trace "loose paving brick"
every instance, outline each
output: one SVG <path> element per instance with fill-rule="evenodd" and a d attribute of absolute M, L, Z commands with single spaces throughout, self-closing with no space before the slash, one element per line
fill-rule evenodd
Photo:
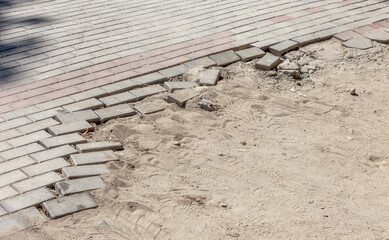
<path fill-rule="evenodd" d="M 43 223 L 47 221 L 45 217 L 34 207 L 33 208 L 27 209 L 23 211 L 2 217 L 0 220 L 0 236 L 6 236 L 19 231 L 24 230 Z"/>
<path fill-rule="evenodd" d="M 96 165 L 89 165 L 81 166 L 65 167 L 62 169 L 62 173 L 69 179 L 70 179 L 95 176 L 107 174 L 110 174 L 110 172 L 104 164 L 100 164 Z"/>
<path fill-rule="evenodd" d="M 286 40 L 270 47 L 269 49 L 270 53 L 271 53 L 276 56 L 281 56 L 285 53 L 289 51 L 291 51 L 297 49 L 299 46 L 297 42 L 290 40 Z"/>
<path fill-rule="evenodd" d="M 18 147 L 36 142 L 37 142 L 42 139 L 49 138 L 47 137 L 52 137 L 50 134 L 43 130 L 36 132 L 19 137 L 8 140 L 7 141 L 8 143 L 14 147 Z"/>
<path fill-rule="evenodd" d="M 109 150 L 108 151 L 92 152 L 87 153 L 75 154 L 70 155 L 70 161 L 71 161 L 73 165 L 78 165 L 76 166 L 83 165 L 98 164 L 102 164 L 111 161 L 118 161 L 119 159 L 113 151 Z"/>
<path fill-rule="evenodd" d="M 76 149 L 81 153 L 94 152 L 98 151 L 115 150 L 122 150 L 124 145 L 119 142 L 110 142 L 104 141 L 102 142 L 92 142 L 81 144 L 76 145 Z"/>
<path fill-rule="evenodd" d="M 18 181 L 20 181 L 27 178 L 28 176 L 19 170 L 15 170 L 15 171 L 10 172 L 0 175 L 0 187 L 1 187 L 14 183 Z"/>
<path fill-rule="evenodd" d="M 62 158 L 54 158 L 56 159 L 49 160 L 42 163 L 36 164 L 26 167 L 22 168 L 21 170 L 29 176 L 31 177 L 34 176 L 48 172 L 52 171 L 56 171 L 64 167 L 70 166 L 69 162 L 68 162 Z"/>
<path fill-rule="evenodd" d="M 99 117 L 95 114 L 93 110 L 82 110 L 84 111 L 79 111 L 68 113 L 60 114 L 54 117 L 57 119 L 57 120 L 64 124 L 73 122 L 84 121 L 91 122 L 95 122 L 95 123 L 100 121 Z"/>
<path fill-rule="evenodd" d="M 55 108 L 39 112 L 34 114 L 28 115 L 26 117 L 35 122 L 41 120 L 49 118 L 51 118 L 57 115 L 66 113 L 68 111 L 60 107 L 56 107 L 58 108 Z"/>
<path fill-rule="evenodd" d="M 78 152 L 76 149 L 68 145 L 63 145 L 65 146 L 61 146 L 57 147 L 47 150 L 36 153 L 29 155 L 32 157 L 31 158 L 35 159 L 38 163 L 42 162 L 59 157 L 67 157 Z M 1 172 L 1 167 L 0 168 L 0 174 Z M 0 165 L 1 166 L 1 162 Z"/>
<path fill-rule="evenodd" d="M 48 214 L 51 219 L 59 218 L 64 216 L 88 209 L 95 208 L 98 206 L 97 204 L 88 193 L 82 193 L 80 194 L 76 194 L 48 201 L 41 204 Z"/>
<path fill-rule="evenodd" d="M 81 111 L 82 110 L 93 109 L 91 110 L 97 109 L 104 106 L 104 104 L 95 98 L 90 98 L 92 99 L 89 99 L 78 102 L 63 106 L 63 108 L 69 112 Z"/>
<path fill-rule="evenodd" d="M 101 90 L 102 89 L 111 95 L 123 92 L 130 90 L 139 86 L 140 85 L 132 80 L 124 80 L 126 81 L 122 81 L 104 86 L 101 87 Z"/>
<path fill-rule="evenodd" d="M 45 139 L 39 141 L 41 144 L 47 148 L 51 148 L 58 147 L 64 145 L 74 144 L 85 143 L 87 140 L 78 134 L 76 133 L 73 133 L 65 135 L 57 136 Z M 1 152 L 0 155 L 1 157 Z"/>
<path fill-rule="evenodd" d="M 162 100 L 159 100 L 157 101 L 146 103 L 144 103 L 140 105 L 134 106 L 134 109 L 140 113 L 140 114 L 145 115 L 154 113 L 162 111 L 167 107 L 170 105 L 166 102 Z"/>
<path fill-rule="evenodd" d="M 153 95 L 167 91 L 166 90 L 166 89 L 159 85 L 152 85 L 150 86 L 133 90 L 130 91 L 130 93 L 131 93 L 137 97 L 138 99 L 139 100 Z"/>
<path fill-rule="evenodd" d="M 103 122 L 108 121 L 108 120 L 121 117 L 126 117 L 131 116 L 136 114 L 136 113 L 129 105 L 125 104 L 121 104 L 116 106 L 104 108 L 104 109 L 95 110 L 94 112 L 98 115 L 102 123 Z"/>
<path fill-rule="evenodd" d="M 0 190 L 0 201 L 19 194 L 15 189 L 9 186 L 4 186 L 6 187 L 1 187 Z"/>
<path fill-rule="evenodd" d="M 31 157 L 27 156 L 24 156 L 22 157 L 0 163 L 0 174 L 3 174 L 29 165 L 37 163 Z"/>
<path fill-rule="evenodd" d="M 228 51 L 216 54 L 209 56 L 217 65 L 218 66 L 225 66 L 231 64 L 235 62 L 240 61 L 240 57 L 233 51 L 232 50 Z"/>
<path fill-rule="evenodd" d="M 103 180 L 99 177 L 97 176 L 93 176 L 95 177 L 90 177 L 71 180 L 66 180 L 55 184 L 55 188 L 58 193 L 62 195 L 68 195 L 81 192 L 94 190 L 96 189 L 103 188 L 107 187 Z"/>
<path fill-rule="evenodd" d="M 133 94 L 130 92 L 125 92 L 121 93 L 105 97 L 99 99 L 104 105 L 108 107 L 120 104 L 134 102 L 138 100 L 138 97 Z"/>
<path fill-rule="evenodd" d="M 14 188 L 21 193 L 22 193 L 36 189 L 41 187 L 50 186 L 57 182 L 61 181 L 64 179 L 56 173 L 54 172 L 49 172 L 25 180 L 12 184 L 13 189 Z"/>
<path fill-rule="evenodd" d="M 193 88 L 198 86 L 198 84 L 194 82 L 166 82 L 165 81 L 164 86 L 169 92 L 174 92 L 175 90 L 179 90 L 189 88 Z"/>
<path fill-rule="evenodd" d="M 5 160 L 9 160 L 20 157 L 26 155 L 44 150 L 45 148 L 40 145 L 37 143 L 34 143 L 20 147 L 11 149 L 0 153 L 0 157 L 4 159 Z"/>
<path fill-rule="evenodd" d="M 49 119 L 46 119 L 29 124 L 19 127 L 16 130 L 22 133 L 23 134 L 27 134 L 42 130 L 47 130 L 49 127 L 54 126 L 60 124 L 59 122 L 52 118 L 47 118 Z"/>
<path fill-rule="evenodd" d="M 356 37 L 358 38 L 354 38 L 342 43 L 342 45 L 343 45 L 350 48 L 365 49 L 371 48 L 372 46 L 372 41 L 364 37 Z"/>
<path fill-rule="evenodd" d="M 263 57 L 266 53 L 262 50 L 259 48 L 255 47 L 251 47 L 251 48 L 244 49 L 239 51 L 236 51 L 236 54 L 240 57 L 242 61 L 249 61 L 255 58 L 259 58 Z"/>
<path fill-rule="evenodd" d="M 180 65 L 172 67 L 159 71 L 160 75 L 161 74 L 167 78 L 167 79 L 182 75 L 182 74 L 186 73 L 189 69 L 184 65 Z"/>
<path fill-rule="evenodd" d="M 186 103 L 189 100 L 195 97 L 200 95 L 200 92 L 196 91 L 192 89 L 182 89 L 184 90 L 179 90 L 172 93 L 167 96 L 167 101 L 170 102 L 175 103 L 181 107 L 183 107 Z"/>
<path fill-rule="evenodd" d="M 163 82 L 168 80 L 168 78 L 164 75 L 159 72 L 157 72 L 153 73 L 147 74 L 143 76 L 137 77 L 131 80 L 135 83 L 135 84 L 139 86 L 155 84 L 159 83 L 163 83 Z"/>
<path fill-rule="evenodd" d="M 200 85 L 212 86 L 216 85 L 216 84 L 220 77 L 220 70 L 214 69 L 209 69 L 205 71 L 199 82 Z"/>
<path fill-rule="evenodd" d="M 95 127 L 86 121 L 77 121 L 79 122 L 75 122 L 67 123 L 51 127 L 49 127 L 48 131 L 53 135 L 60 136 L 58 135 L 63 135 L 76 132 L 80 132 L 82 133 L 86 131 L 93 131 Z"/>
<path fill-rule="evenodd" d="M 281 59 L 279 57 L 275 56 L 270 53 L 267 53 L 267 54 L 256 62 L 255 66 L 257 69 L 266 70 L 270 70 L 274 68 L 280 64 L 281 63 Z"/>
<path fill-rule="evenodd" d="M 41 204 L 41 203 L 52 199 L 55 197 L 51 192 L 44 188 L 40 188 L 24 194 L 3 201 L 1 204 L 7 211 L 11 213 L 14 212 L 27 208 Z"/>
<path fill-rule="evenodd" d="M 185 66 L 189 69 L 191 69 L 199 67 L 208 68 L 216 65 L 215 61 L 214 61 L 208 57 L 204 57 L 202 58 L 201 58 L 187 62 L 184 63 Z"/>
<path fill-rule="evenodd" d="M 31 123 L 32 121 L 25 117 L 22 117 L 14 119 L 4 122 L 1 122 L 0 125 L 0 132 L 15 128 Z"/>
<path fill-rule="evenodd" d="M 364 36 L 369 39 L 372 40 L 382 43 L 388 43 L 389 41 L 389 32 L 379 31 L 375 31 L 370 33 L 369 33 L 365 35 Z"/>
<path fill-rule="evenodd" d="M 11 129 L 9 130 L 5 130 L 7 131 L 0 132 L 0 141 L 2 141 L 14 138 L 22 135 L 23 134 L 15 129 Z"/>

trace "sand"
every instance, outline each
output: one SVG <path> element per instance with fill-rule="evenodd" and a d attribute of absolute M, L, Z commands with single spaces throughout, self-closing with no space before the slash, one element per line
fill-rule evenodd
<path fill-rule="evenodd" d="M 91 192 L 99 205 L 98 209 L 89 210 L 48 222 L 4 239 L 227 239 L 387 239 L 389 235 L 389 161 L 388 157 L 389 131 L 388 119 L 389 69 L 389 45 L 374 43 L 374 48 L 365 51 L 346 49 L 336 40 L 310 45 L 288 54 L 288 58 L 303 57 L 316 66 L 299 81 L 287 76 L 267 76 L 265 72 L 256 70 L 252 63 L 236 63 L 222 69 L 223 80 L 216 86 L 202 89 L 202 96 L 190 101 L 184 109 L 172 104 L 164 111 L 144 117 L 136 116 L 110 121 L 100 126 L 90 136 L 94 141 L 109 140 L 124 142 L 125 150 L 118 152 L 121 161 L 107 164 L 112 174 L 103 178 L 110 187 Z M 210 112 L 200 109 L 196 103 L 202 99 L 211 100 L 220 107 L 217 111 Z M 356 96 L 349 93 L 351 88 L 356 88 Z M 181 146 L 174 145 L 173 141 L 179 141 Z"/>

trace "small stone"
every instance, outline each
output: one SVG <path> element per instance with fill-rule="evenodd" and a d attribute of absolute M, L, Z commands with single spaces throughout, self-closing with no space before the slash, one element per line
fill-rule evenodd
<path fill-rule="evenodd" d="M 353 87 L 350 91 L 351 96 L 352 95 L 356 95 L 356 89 L 354 88 Z"/>
<path fill-rule="evenodd" d="M 240 144 L 244 146 L 248 144 L 244 141 L 241 141 Z"/>
<path fill-rule="evenodd" d="M 177 146 L 181 146 L 181 143 L 178 141 L 174 141 L 173 144 Z"/>
<path fill-rule="evenodd" d="M 219 156 L 223 156 L 223 154 L 222 153 L 218 153 Z"/>
<path fill-rule="evenodd" d="M 274 77 L 278 75 L 276 71 L 270 71 L 266 73 L 266 76 L 270 77 Z"/>
<path fill-rule="evenodd" d="M 209 100 L 203 99 L 197 104 L 199 105 L 201 109 L 208 111 L 214 111 L 218 110 L 219 107 L 216 104 Z"/>
<path fill-rule="evenodd" d="M 299 70 L 299 67 L 297 63 L 296 62 L 292 62 L 289 60 L 285 60 L 284 62 L 280 64 L 277 68 L 280 70 Z"/>
<path fill-rule="evenodd" d="M 357 37 L 359 38 L 354 38 L 342 43 L 343 45 L 347 47 L 352 48 L 363 49 L 361 50 L 367 49 L 372 47 L 372 41 L 364 37 Z"/>

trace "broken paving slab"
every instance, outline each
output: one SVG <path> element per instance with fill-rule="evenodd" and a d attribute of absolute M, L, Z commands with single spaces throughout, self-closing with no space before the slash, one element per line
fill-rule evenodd
<path fill-rule="evenodd" d="M 281 42 L 274 45 L 269 48 L 270 53 L 274 54 L 276 56 L 282 56 L 284 53 L 297 49 L 299 46 L 298 42 L 296 42 L 291 40 L 288 40 Z"/>
<path fill-rule="evenodd" d="M 95 208 L 98 206 L 89 193 L 79 193 L 81 194 L 76 194 L 56 199 L 51 200 L 43 203 L 42 206 L 46 211 L 51 219 L 59 218 L 64 216 L 78 212 L 84 210 Z"/>
<path fill-rule="evenodd" d="M 100 175 L 109 174 L 111 173 L 104 164 L 100 164 L 96 165 L 91 165 L 79 166 L 65 167 L 62 169 L 62 173 L 69 179 L 79 178 L 86 177 L 96 176 Z"/>
<path fill-rule="evenodd" d="M 200 80 L 199 83 L 201 85 L 212 86 L 216 85 L 216 84 L 220 77 L 220 70 L 214 69 L 209 69 L 205 71 L 204 71 L 203 75 Z"/>
<path fill-rule="evenodd" d="M 58 136 L 67 134 L 72 133 L 78 132 L 83 133 L 87 131 L 93 131 L 95 127 L 86 121 L 79 121 L 77 122 L 73 122 L 60 125 L 57 125 L 49 128 L 48 130 L 50 134 Z"/>
<path fill-rule="evenodd" d="M 104 105 L 108 107 L 120 104 L 134 102 L 138 100 L 138 97 L 130 92 L 123 92 L 118 94 L 117 94 L 101 98 L 100 97 L 100 101 L 104 103 Z"/>
<path fill-rule="evenodd" d="M 189 88 L 193 88 L 198 86 L 198 84 L 194 82 L 166 82 L 165 81 L 164 86 L 169 92 L 174 92 L 175 90 L 179 90 Z"/>
<path fill-rule="evenodd" d="M 149 85 L 153 84 L 162 83 L 167 80 L 168 80 L 168 78 L 162 74 L 158 72 L 153 72 L 155 73 L 152 73 L 137 77 L 132 79 L 132 81 L 138 85 L 138 86 Z"/>
<path fill-rule="evenodd" d="M 139 99 L 137 100 L 140 100 L 153 95 L 167 91 L 165 88 L 159 85 L 153 85 L 149 86 L 129 91 Z"/>
<path fill-rule="evenodd" d="M 208 57 L 203 57 L 201 58 L 187 62 L 184 63 L 185 66 L 189 69 L 191 69 L 199 67 L 207 68 L 209 67 L 216 66 L 216 65 L 215 61 L 214 61 Z"/>
<path fill-rule="evenodd" d="M 55 184 L 55 188 L 58 193 L 62 195 L 68 195 L 76 193 L 84 192 L 85 191 L 89 191 L 101 188 L 105 188 L 106 186 L 105 182 L 99 177 L 98 176 L 94 176 L 94 177 L 81 178 L 77 179 L 63 181 Z"/>
<path fill-rule="evenodd" d="M 78 153 L 78 151 L 69 145 L 65 145 L 61 146 L 50 149 L 32 154 L 30 156 L 39 163 L 42 162 L 59 157 L 67 157 L 71 155 L 72 154 Z M 0 166 L 0 170 L 1 172 L 1 168 Z"/>
<path fill-rule="evenodd" d="M 111 149 L 107 151 L 91 152 L 87 153 L 75 154 L 70 155 L 70 160 L 73 164 L 74 165 L 83 165 L 98 164 L 102 164 L 111 161 L 117 161 L 120 159 L 116 155 Z"/>
<path fill-rule="evenodd" d="M 44 147 L 48 148 L 52 148 L 64 145 L 74 144 L 85 143 L 87 140 L 83 137 L 76 133 L 72 133 L 65 135 L 57 136 L 45 139 L 39 141 Z"/>
<path fill-rule="evenodd" d="M 353 48 L 362 49 L 362 50 L 370 48 L 373 46 L 371 40 L 367 39 L 369 38 L 361 37 L 356 37 L 358 38 L 354 38 L 342 43 L 342 45 L 346 47 Z"/>
<path fill-rule="evenodd" d="M 240 57 L 242 61 L 249 61 L 255 58 L 259 58 L 263 57 L 266 53 L 262 50 L 259 48 L 255 47 L 251 47 L 251 48 L 244 49 L 242 50 L 236 51 L 236 54 Z"/>
<path fill-rule="evenodd" d="M 379 31 L 375 31 L 370 33 L 369 33 L 365 35 L 365 37 L 371 40 L 373 40 L 382 43 L 388 43 L 389 41 L 389 32 Z"/>
<path fill-rule="evenodd" d="M 10 213 L 18 211 L 22 209 L 27 208 L 34 206 L 36 206 L 55 197 L 50 191 L 44 188 L 40 188 L 17 196 L 3 201 L 1 202 L 2 207 L 6 209 Z"/>
<path fill-rule="evenodd" d="M 217 66 L 224 66 L 240 61 L 240 57 L 233 51 L 231 50 L 229 51 L 228 51 L 216 54 L 209 56 L 209 58 L 216 62 Z"/>
<path fill-rule="evenodd" d="M 186 103 L 189 100 L 200 95 L 200 92 L 196 91 L 192 89 L 182 89 L 184 90 L 179 90 L 172 93 L 167 96 L 167 101 L 170 102 L 175 103 L 181 107 L 183 107 Z"/>
<path fill-rule="evenodd" d="M 82 121 L 84 120 L 88 122 L 99 122 L 100 119 L 99 118 L 95 113 L 93 110 L 87 109 L 89 110 L 85 110 L 68 113 L 59 114 L 54 117 L 62 123 L 62 124 L 80 121 Z"/>
<path fill-rule="evenodd" d="M 95 110 L 95 112 L 99 117 L 102 123 L 103 122 L 108 121 L 108 120 L 117 118 L 121 117 L 125 117 L 135 115 L 136 113 L 129 105 L 125 104 L 121 104 L 121 105 L 114 106 L 101 109 L 97 110 Z"/>
<path fill-rule="evenodd" d="M 168 103 L 162 100 L 158 100 L 153 102 L 144 103 L 140 105 L 134 106 L 134 109 L 143 115 L 151 114 L 162 111 L 168 107 L 169 105 Z"/>
<path fill-rule="evenodd" d="M 274 54 L 268 53 L 263 57 L 261 58 L 256 62 L 255 66 L 257 69 L 266 70 L 270 70 L 274 68 L 280 64 L 281 62 L 281 58 L 273 55 Z"/>
<path fill-rule="evenodd" d="M 167 68 L 159 71 L 159 73 L 166 77 L 167 79 L 182 75 L 182 74 L 186 73 L 189 69 L 184 65 L 182 65 L 184 64 L 176 66 Z"/>
<path fill-rule="evenodd" d="M 93 152 L 111 150 L 122 150 L 123 148 L 123 144 L 119 142 L 111 142 L 103 141 L 101 142 L 92 142 L 81 144 L 76 145 L 76 149 L 81 153 Z"/>

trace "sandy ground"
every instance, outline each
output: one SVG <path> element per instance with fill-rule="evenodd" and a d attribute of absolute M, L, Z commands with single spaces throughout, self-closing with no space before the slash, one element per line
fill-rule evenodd
<path fill-rule="evenodd" d="M 120 152 L 121 161 L 108 164 L 113 174 L 103 177 L 110 187 L 92 192 L 100 208 L 82 212 L 56 220 L 3 239 L 231 239 L 389 239 L 389 161 L 388 157 L 389 129 L 387 122 L 389 115 L 389 46 L 375 43 L 374 48 L 364 51 L 345 49 L 338 41 L 333 40 L 304 47 L 287 55 L 291 60 L 298 58 L 316 66 L 300 82 L 284 76 L 266 76 L 265 72 L 255 70 L 252 63 L 236 63 L 222 70 L 223 80 L 215 87 L 204 89 L 201 98 L 209 99 L 221 107 L 218 111 L 210 112 L 200 109 L 197 104 L 200 98 L 193 99 L 183 110 L 172 103 L 165 111 L 144 117 L 138 116 L 111 121 L 100 127 L 92 136 L 95 141 L 105 140 L 120 141 L 125 144 L 125 150 Z M 351 96 L 348 90 L 356 87 L 357 96 Z M 175 146 L 172 141 L 180 141 L 181 146 Z"/>

